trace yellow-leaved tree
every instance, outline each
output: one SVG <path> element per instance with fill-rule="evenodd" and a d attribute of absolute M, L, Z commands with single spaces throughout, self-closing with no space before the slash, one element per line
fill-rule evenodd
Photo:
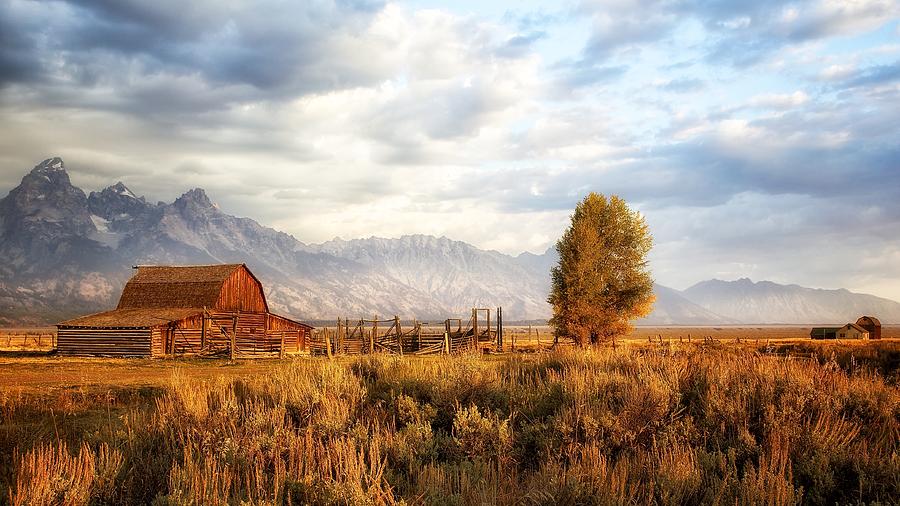
<path fill-rule="evenodd" d="M 551 269 L 552 289 L 548 300 L 554 310 L 550 322 L 557 337 L 571 338 L 579 345 L 594 344 L 623 335 L 631 329 L 630 321 L 650 313 L 654 300 L 652 279 L 648 269 L 646 257 L 652 246 L 652 238 L 645 220 L 638 212 L 629 208 L 625 201 L 614 195 L 608 198 L 592 192 L 577 205 L 568 228 L 556 246 L 559 256 L 559 264 Z"/>

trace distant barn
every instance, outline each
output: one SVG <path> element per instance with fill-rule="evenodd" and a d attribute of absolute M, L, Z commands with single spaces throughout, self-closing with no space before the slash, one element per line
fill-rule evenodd
<path fill-rule="evenodd" d="M 270 313 L 261 283 L 244 264 L 196 266 L 140 266 L 125 287 L 116 309 L 58 323 L 58 352 L 63 355 L 83 355 L 157 357 L 191 354 L 203 355 L 262 356 L 305 351 L 312 326 Z"/>
<path fill-rule="evenodd" d="M 810 336 L 813 339 L 870 339 L 870 333 L 866 328 L 856 323 L 849 323 L 841 327 L 815 327 L 811 329 Z"/>
<path fill-rule="evenodd" d="M 862 316 L 857 320 L 856 324 L 869 332 L 869 339 L 881 339 L 882 333 L 882 325 L 878 318 L 871 316 Z"/>

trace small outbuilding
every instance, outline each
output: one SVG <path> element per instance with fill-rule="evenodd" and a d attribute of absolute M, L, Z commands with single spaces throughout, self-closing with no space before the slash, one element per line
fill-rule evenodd
<path fill-rule="evenodd" d="M 881 339 L 882 333 L 882 325 L 878 318 L 871 316 L 862 316 L 857 320 L 856 325 L 857 325 L 868 331 L 870 339 Z"/>
<path fill-rule="evenodd" d="M 849 323 L 837 330 L 837 339 L 869 339 L 869 331 L 854 323 Z"/>
<path fill-rule="evenodd" d="M 62 355 L 91 356 L 165 357 L 190 354 L 211 356 L 220 355 L 233 357 L 270 356 L 304 352 L 313 326 L 271 313 L 261 283 L 244 264 L 192 266 L 139 266 L 125 287 L 116 309 L 58 323 L 57 351 Z"/>

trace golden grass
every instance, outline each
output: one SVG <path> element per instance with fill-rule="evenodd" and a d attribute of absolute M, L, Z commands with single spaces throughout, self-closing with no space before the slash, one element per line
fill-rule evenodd
<path fill-rule="evenodd" d="M 32 359 L 6 360 L 0 364 L 0 482 L 9 504 L 682 504 L 774 504 L 895 503 L 900 495 L 900 390 L 895 366 L 900 346 L 889 341 L 863 346 L 814 342 L 782 349 L 718 343 L 645 343 L 601 349 L 525 355 L 410 358 L 390 356 L 245 362 Z"/>

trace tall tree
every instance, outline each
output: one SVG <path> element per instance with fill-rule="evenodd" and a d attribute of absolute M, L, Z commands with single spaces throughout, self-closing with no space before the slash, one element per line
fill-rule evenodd
<path fill-rule="evenodd" d="M 559 263 L 552 270 L 552 290 L 548 300 L 553 308 L 553 316 L 550 321 L 557 337 L 571 337 L 578 345 L 593 344 L 625 334 L 631 329 L 630 321 L 650 313 L 654 299 L 652 291 L 653 281 L 648 270 L 646 257 L 652 246 L 652 238 L 642 215 L 628 207 L 625 201 L 614 195 L 608 198 L 592 192 L 578 204 L 571 218 L 571 224 L 557 244 Z"/>

